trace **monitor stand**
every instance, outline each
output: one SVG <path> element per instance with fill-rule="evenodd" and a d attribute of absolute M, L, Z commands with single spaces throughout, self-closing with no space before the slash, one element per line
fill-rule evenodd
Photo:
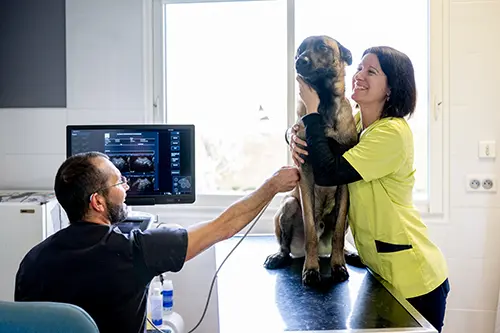
<path fill-rule="evenodd" d="M 137 211 L 133 211 L 129 205 L 128 208 L 128 214 L 127 218 L 123 221 L 117 224 L 117 226 L 123 234 L 129 234 L 131 230 L 138 229 L 144 231 L 149 228 L 153 225 L 153 223 L 157 222 L 157 217 L 153 214 L 145 212 Z"/>

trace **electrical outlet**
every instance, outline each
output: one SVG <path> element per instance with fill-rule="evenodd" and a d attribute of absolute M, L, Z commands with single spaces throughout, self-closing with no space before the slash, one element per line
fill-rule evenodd
<path fill-rule="evenodd" d="M 492 175 L 482 174 L 484 175 L 468 175 L 466 178 L 466 190 L 469 192 L 497 192 L 497 181 L 496 176 Z"/>
<path fill-rule="evenodd" d="M 471 190 L 479 190 L 479 189 L 481 185 L 481 181 L 476 177 L 472 178 L 471 177 L 468 181 L 468 185 Z"/>
<path fill-rule="evenodd" d="M 494 183 L 492 179 L 485 179 L 487 178 L 483 179 L 482 186 L 485 190 L 492 190 L 492 189 L 494 185 Z"/>

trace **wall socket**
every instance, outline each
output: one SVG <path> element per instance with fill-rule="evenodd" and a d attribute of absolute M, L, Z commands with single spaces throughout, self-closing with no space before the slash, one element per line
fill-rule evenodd
<path fill-rule="evenodd" d="M 466 178 L 466 190 L 469 192 L 497 192 L 497 181 L 496 176 L 492 175 L 483 174 L 481 175 L 468 175 Z"/>

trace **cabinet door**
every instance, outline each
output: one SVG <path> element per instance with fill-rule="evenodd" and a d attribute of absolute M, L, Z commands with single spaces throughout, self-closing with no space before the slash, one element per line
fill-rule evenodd
<path fill-rule="evenodd" d="M 0 204 L 1 227 L 0 238 L 0 245 L 2 250 L 0 250 L 0 278 L 0 300 L 12 301 L 14 297 L 15 276 L 21 261 L 28 251 L 34 246 L 43 240 L 43 217 L 41 205 L 11 204 Z"/>

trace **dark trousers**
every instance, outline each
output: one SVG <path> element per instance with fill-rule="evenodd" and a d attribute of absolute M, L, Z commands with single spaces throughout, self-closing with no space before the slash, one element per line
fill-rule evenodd
<path fill-rule="evenodd" d="M 441 332 L 442 327 L 444 323 L 444 318 L 446 306 L 446 301 L 450 288 L 448 279 L 446 279 L 441 285 L 429 293 L 424 295 L 413 298 L 407 298 L 408 301 L 431 325 L 435 327 L 438 332 Z"/>

